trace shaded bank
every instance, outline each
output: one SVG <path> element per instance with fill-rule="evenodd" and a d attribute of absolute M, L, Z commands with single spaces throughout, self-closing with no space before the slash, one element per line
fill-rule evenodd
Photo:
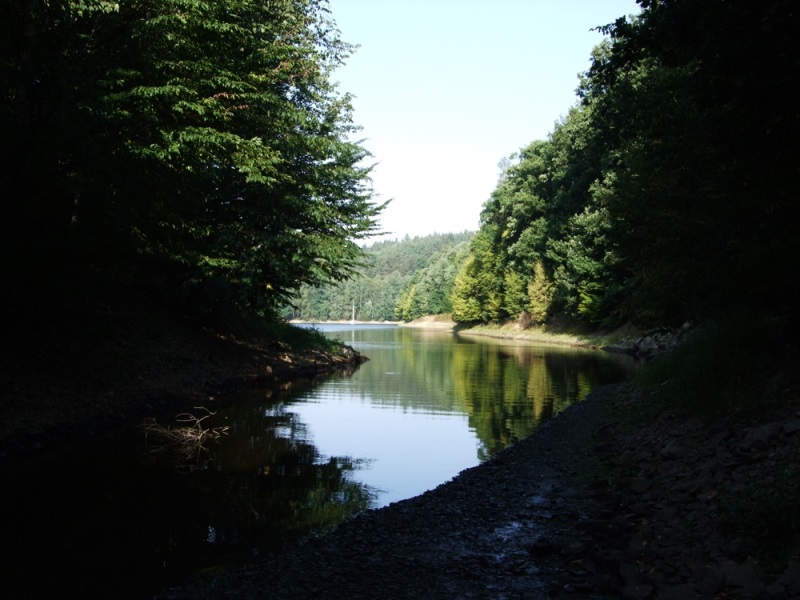
<path fill-rule="evenodd" d="M 101 287 L 96 282 L 57 302 L 47 295 L 10 296 L 8 325 L 2 337 L 0 369 L 3 385 L 0 391 L 0 464 L 55 450 L 62 445 L 112 434 L 120 428 L 130 428 L 148 417 L 172 417 L 179 412 L 200 405 L 213 411 L 220 395 L 247 386 L 277 386 L 357 367 L 367 358 L 345 346 L 315 346 L 301 340 L 296 345 L 285 339 L 285 330 L 276 327 L 272 335 L 239 326 L 194 319 L 152 301 L 147 296 L 115 286 Z"/>

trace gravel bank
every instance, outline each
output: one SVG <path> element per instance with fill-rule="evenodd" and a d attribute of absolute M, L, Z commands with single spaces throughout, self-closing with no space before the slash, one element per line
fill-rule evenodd
<path fill-rule="evenodd" d="M 594 460 L 589 450 L 593 435 L 608 419 L 604 393 L 597 393 L 541 427 L 534 436 L 503 451 L 489 462 L 461 473 L 458 477 L 420 496 L 365 513 L 325 537 L 309 541 L 282 554 L 245 567 L 223 571 L 184 588 L 165 591 L 161 598 L 214 598 L 224 596 L 242 598 L 547 598 L 554 589 L 569 585 L 571 578 L 556 550 L 560 539 L 573 539 L 576 524 L 584 517 L 591 491 L 587 478 Z"/>
<path fill-rule="evenodd" d="M 695 598 L 753 598 L 786 599 L 800 597 L 800 564 L 769 571 L 755 559 L 759 549 L 753 540 L 738 536 L 724 527 L 725 507 L 771 475 L 798 460 L 800 421 L 792 409 L 765 417 L 766 422 L 744 427 L 729 420 L 707 425 L 667 413 L 650 425 L 629 430 L 620 424 L 622 415 L 636 410 L 642 398 L 627 394 L 619 385 L 596 390 L 588 399 L 567 409 L 529 438 L 505 450 L 491 460 L 418 497 L 363 514 L 329 534 L 253 564 L 222 570 L 160 594 L 162 600 L 193 598 L 324 598 L 328 599 L 405 598 L 577 599 L 630 598 L 688 599 Z"/>

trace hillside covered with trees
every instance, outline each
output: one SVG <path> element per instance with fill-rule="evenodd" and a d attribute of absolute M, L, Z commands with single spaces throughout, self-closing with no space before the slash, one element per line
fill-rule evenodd
<path fill-rule="evenodd" d="M 798 166 L 792 149 L 798 128 L 798 110 L 787 91 L 800 71 L 796 11 L 792 2 L 641 0 L 641 14 L 601 27 L 608 39 L 595 49 L 578 89 L 579 100 L 545 140 L 535 141 L 515 154 L 483 209 L 480 228 L 465 250 L 461 238 L 392 242 L 364 246 L 383 207 L 372 200 L 368 151 L 356 141 L 350 98 L 331 83 L 330 75 L 353 51 L 340 37 L 324 0 L 284 0 L 268 3 L 153 0 L 137 3 L 63 1 L 37 4 L 6 0 L 2 31 L 0 182 L 4 190 L 3 269 L 13 297 L 24 307 L 27 295 L 68 293 L 76 270 L 109 273 L 126 284 L 144 288 L 182 311 L 201 314 L 248 313 L 269 318 L 349 319 L 355 303 L 357 318 L 383 320 L 449 312 L 462 324 L 517 319 L 526 325 L 558 317 L 598 328 L 633 321 L 648 327 L 667 327 L 745 313 L 791 320 L 798 286 L 791 258 L 798 255 L 798 228 L 793 213 Z"/>
<path fill-rule="evenodd" d="M 285 316 L 309 319 L 349 319 L 355 306 L 357 320 L 410 320 L 426 314 L 450 313 L 457 322 L 469 324 L 516 320 L 524 327 L 556 321 L 583 328 L 608 329 L 630 322 L 648 330 L 724 320 L 746 321 L 765 317 L 793 327 L 798 281 L 792 271 L 800 237 L 793 213 L 798 165 L 790 149 L 798 129 L 799 112 L 785 91 L 800 71 L 797 13 L 791 2 L 641 1 L 642 13 L 600 27 L 607 39 L 593 50 L 590 69 L 580 77 L 576 102 L 545 140 L 536 140 L 511 156 L 496 188 L 483 206 L 480 229 L 466 245 L 418 247 L 424 240 L 379 243 L 367 249 L 369 264 L 352 280 L 333 286 L 305 285 Z"/>
<path fill-rule="evenodd" d="M 465 232 L 458 234 L 442 234 L 377 242 L 364 248 L 366 256 L 365 265 L 359 269 L 358 276 L 345 282 L 320 286 L 303 285 L 294 303 L 283 311 L 285 316 L 309 321 L 348 320 L 354 316 L 356 320 L 373 321 L 410 320 L 428 314 L 443 314 L 452 312 L 451 294 L 457 272 L 466 255 L 468 242 L 475 232 Z"/>
<path fill-rule="evenodd" d="M 769 1 L 641 0 L 642 13 L 601 28 L 608 38 L 593 51 L 591 68 L 580 79 L 579 100 L 545 140 L 535 141 L 517 154 L 482 211 L 481 224 L 456 283 L 453 317 L 466 324 L 519 318 L 526 323 L 541 323 L 556 315 L 596 327 L 633 321 L 647 327 L 672 327 L 733 317 L 742 321 L 761 316 L 796 323 L 798 284 L 793 257 L 800 256 L 800 234 L 795 216 L 799 164 L 794 149 L 800 126 L 800 111 L 788 90 L 800 74 L 798 6 L 788 0 Z"/>

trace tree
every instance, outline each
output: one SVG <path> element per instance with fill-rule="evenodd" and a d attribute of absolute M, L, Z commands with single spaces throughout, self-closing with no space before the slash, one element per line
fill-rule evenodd
<path fill-rule="evenodd" d="M 303 284 L 346 279 L 361 265 L 362 253 L 356 242 L 374 232 L 381 205 L 372 203 L 366 150 L 350 139 L 355 134 L 349 96 L 339 94 L 330 80 L 331 71 L 345 60 L 353 48 L 340 40 L 323 0 L 274 0 L 269 2 L 205 0 L 147 0 L 135 3 L 78 2 L 32 3 L 10 0 L 11 9 L 3 44 L 3 100 L 0 115 L 3 131 L 20 135 L 11 139 L 4 135 L 3 158 L 16 156 L 18 139 L 23 149 L 3 174 L 3 183 L 13 190 L 5 242 L 31 253 L 29 241 L 59 231 L 57 247 L 81 245 L 95 261 L 110 249 L 116 255 L 147 257 L 176 289 L 188 290 L 185 299 L 211 307 L 226 304 L 249 311 L 268 313 Z M 46 230 L 35 217 L 44 213 L 53 223 Z M 40 143 L 55 133 L 49 144 Z"/>
<path fill-rule="evenodd" d="M 429 236 L 409 238 L 398 241 L 381 241 L 364 248 L 366 263 L 359 271 L 357 281 L 361 290 L 362 304 L 371 301 L 371 319 L 382 320 L 404 319 L 409 320 L 428 314 L 442 314 L 451 312 L 450 294 L 461 263 L 466 256 L 468 241 L 472 236 L 471 231 L 458 234 L 433 234 Z M 338 297 L 349 303 L 348 283 L 319 286 L 312 288 L 305 286 L 295 302 L 306 319 L 318 319 L 329 318 L 328 313 L 315 310 L 317 299 Z"/>
<path fill-rule="evenodd" d="M 405 321 L 411 321 L 418 315 L 425 314 L 418 306 L 418 297 L 416 285 L 412 285 L 402 293 L 397 302 L 395 309 L 395 318 Z"/>
<path fill-rule="evenodd" d="M 403 320 L 409 321 L 426 315 L 447 314 L 453 311 L 452 294 L 460 267 L 466 256 L 468 248 L 468 242 L 462 242 L 453 247 L 447 247 L 432 256 L 424 269 L 417 271 L 411 279 L 410 283 L 398 300 L 397 316 Z"/>
<path fill-rule="evenodd" d="M 484 320 L 484 314 L 478 295 L 478 277 L 476 273 L 475 257 L 469 256 L 463 265 L 455 281 L 453 292 L 452 303 L 453 308 L 452 317 L 456 322 L 465 323 L 472 323 Z"/>
<path fill-rule="evenodd" d="M 541 321 L 544 314 L 558 312 L 571 317 L 596 323 L 607 320 L 614 311 L 623 285 L 617 280 L 621 275 L 614 246 L 607 234 L 609 223 L 605 180 L 613 181 L 607 136 L 592 118 L 592 105 L 573 107 L 557 125 L 547 140 L 533 142 L 519 153 L 516 163 L 506 167 L 504 175 L 484 207 L 481 217 L 481 229 L 472 245 L 477 270 L 483 274 L 481 303 L 488 319 L 515 317 L 528 310 L 530 284 L 537 267 L 549 274 L 546 301 L 536 300 L 536 321 Z"/>
<path fill-rule="evenodd" d="M 545 273 L 542 261 L 537 261 L 534 266 L 533 276 L 528 283 L 528 295 L 529 301 L 527 309 L 533 323 L 538 324 L 545 323 L 550 315 L 554 286 Z"/>
<path fill-rule="evenodd" d="M 527 293 L 528 283 L 524 277 L 513 269 L 507 268 L 504 277 L 504 300 L 503 309 L 507 315 L 518 315 L 527 309 L 528 297 Z"/>
<path fill-rule="evenodd" d="M 573 107 L 544 141 L 534 141 L 509 163 L 481 214 L 481 226 L 471 245 L 469 267 L 462 272 L 456 294 L 459 315 L 484 321 L 515 316 L 523 297 L 520 281 L 528 281 L 528 299 L 537 319 L 553 313 L 596 325 L 614 325 L 629 319 L 645 326 L 676 326 L 688 321 L 706 321 L 740 314 L 777 316 L 791 323 L 799 285 L 790 258 L 800 253 L 800 229 L 793 215 L 800 166 L 788 152 L 800 133 L 800 115 L 791 96 L 778 92 L 800 76 L 800 43 L 795 5 L 788 0 L 754 2 L 747 0 L 641 0 L 642 15 L 599 28 L 610 38 L 592 51 L 592 68 L 581 78 L 580 105 Z"/>
<path fill-rule="evenodd" d="M 595 57 L 582 94 L 594 106 L 598 124 L 614 130 L 618 137 L 616 174 L 610 211 L 613 224 L 609 232 L 631 272 L 633 295 L 628 307 L 638 318 L 659 324 L 677 324 L 685 320 L 717 318 L 720 314 L 743 311 L 785 316 L 793 313 L 799 284 L 786 257 L 798 255 L 799 231 L 792 213 L 796 201 L 797 161 L 783 150 L 793 146 L 800 130 L 800 118 L 794 100 L 779 91 L 800 75 L 800 53 L 796 5 L 788 0 L 769 2 L 702 0 L 642 1 L 643 13 L 633 21 L 622 19 L 604 29 L 611 39 L 609 51 Z"/>

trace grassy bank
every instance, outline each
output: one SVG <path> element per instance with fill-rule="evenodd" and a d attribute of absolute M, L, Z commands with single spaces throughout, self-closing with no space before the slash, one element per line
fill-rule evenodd
<path fill-rule="evenodd" d="M 472 335 L 529 342 L 625 350 L 632 348 L 634 342 L 644 335 L 638 329 L 629 325 L 610 332 L 582 330 L 559 324 L 523 328 L 516 320 L 504 323 L 473 325 L 463 325 L 454 322 L 449 315 L 429 315 L 404 324 L 402 326 L 425 328 L 450 329 L 462 335 Z"/>

